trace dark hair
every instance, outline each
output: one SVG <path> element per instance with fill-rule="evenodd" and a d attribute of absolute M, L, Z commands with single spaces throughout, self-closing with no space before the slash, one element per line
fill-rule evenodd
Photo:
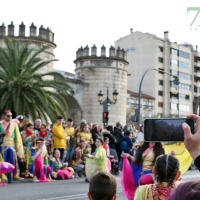
<path fill-rule="evenodd" d="M 109 125 L 108 127 L 107 125 L 107 130 L 110 131 L 111 135 L 113 132 L 113 126 Z"/>
<path fill-rule="evenodd" d="M 200 182 L 198 181 L 190 181 L 183 183 L 179 184 L 177 188 L 172 192 L 170 198 L 169 196 L 169 200 L 195 200 L 200 199 Z"/>
<path fill-rule="evenodd" d="M 162 155 L 158 157 L 157 158 L 155 162 L 156 178 L 157 182 L 157 186 L 159 186 L 161 182 L 168 182 L 170 187 L 174 187 L 174 181 L 178 171 L 179 171 L 179 163 L 178 159 L 170 155 Z"/>
<path fill-rule="evenodd" d="M 110 173 L 104 171 L 100 171 L 96 173 L 95 173 L 91 179 L 89 185 L 89 192 L 93 200 L 112 200 L 114 196 L 115 194 L 116 196 L 117 184 L 115 177 Z"/>
<path fill-rule="evenodd" d="M 74 120 L 72 118 L 68 118 L 67 121 L 72 122 Z"/>
<path fill-rule="evenodd" d="M 116 127 L 121 126 L 121 124 L 122 123 L 118 122 L 116 123 Z"/>
<path fill-rule="evenodd" d="M 58 116 L 57 119 L 58 120 L 63 119 L 63 117 L 62 116 Z"/>
<path fill-rule="evenodd" d="M 43 138 L 39 138 L 39 140 L 38 138 L 36 142 L 41 142 L 45 140 Z"/>
<path fill-rule="evenodd" d="M 108 140 L 110 139 L 108 137 L 104 137 L 104 142 Z"/>
<path fill-rule="evenodd" d="M 96 140 L 99 140 L 103 145 L 103 139 L 101 137 L 97 137 Z"/>
<path fill-rule="evenodd" d="M 26 126 L 26 128 L 28 128 L 35 125 L 31 124 L 33 123 L 28 123 Z"/>
<path fill-rule="evenodd" d="M 131 132 L 129 131 L 127 131 L 123 134 L 129 136 L 131 135 Z"/>
<path fill-rule="evenodd" d="M 47 126 L 44 124 L 40 125 L 46 128 Z"/>
<path fill-rule="evenodd" d="M 135 163 L 139 165 L 140 164 L 141 164 L 143 160 L 142 159 L 142 155 L 144 152 L 149 146 L 149 142 L 145 142 L 138 148 L 135 160 Z M 160 155 L 164 154 L 164 149 L 161 142 L 156 142 L 153 149 L 154 155 L 154 159 L 152 165 L 152 167 L 155 163 L 156 158 Z"/>

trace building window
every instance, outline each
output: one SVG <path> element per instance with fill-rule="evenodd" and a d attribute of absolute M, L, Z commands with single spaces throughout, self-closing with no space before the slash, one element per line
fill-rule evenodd
<path fill-rule="evenodd" d="M 164 48 L 159 46 L 158 48 L 160 52 L 164 52 L 163 51 Z"/>
<path fill-rule="evenodd" d="M 186 52 L 184 52 L 179 50 L 179 56 L 185 58 L 190 59 L 190 54 Z"/>
<path fill-rule="evenodd" d="M 177 99 L 178 99 L 178 93 L 176 93 L 170 92 L 170 98 Z"/>
<path fill-rule="evenodd" d="M 170 72 L 173 76 L 174 75 L 178 76 L 178 71 L 172 70 L 170 70 Z"/>
<path fill-rule="evenodd" d="M 135 47 L 132 47 L 131 50 L 131 52 L 135 52 L 136 48 L 135 50 Z"/>
<path fill-rule="evenodd" d="M 164 74 L 165 73 L 160 71 L 164 71 L 164 69 L 160 68 L 159 68 L 159 72 L 160 74 Z"/>
<path fill-rule="evenodd" d="M 163 85 L 163 80 L 158 80 L 158 85 Z"/>
<path fill-rule="evenodd" d="M 191 80 L 191 75 L 185 73 L 179 72 L 179 77 L 183 79 L 190 80 Z"/>
<path fill-rule="evenodd" d="M 163 63 L 163 58 L 162 57 L 158 57 L 158 61 L 162 63 Z"/>
<path fill-rule="evenodd" d="M 163 102 L 158 102 L 158 107 L 163 107 Z"/>
<path fill-rule="evenodd" d="M 189 105 L 183 105 L 179 104 L 179 110 L 181 111 L 190 112 L 190 108 Z"/>
<path fill-rule="evenodd" d="M 125 53 L 129 53 L 130 51 L 130 49 L 128 47 L 125 51 L 127 52 Z"/>
<path fill-rule="evenodd" d="M 178 50 L 174 49 L 171 48 L 171 54 L 174 55 L 178 56 Z"/>
<path fill-rule="evenodd" d="M 179 61 L 179 67 L 183 69 L 190 70 L 190 64 L 185 62 Z"/>
<path fill-rule="evenodd" d="M 178 61 L 174 59 L 170 59 L 170 65 L 173 66 L 177 66 L 178 68 Z"/>
<path fill-rule="evenodd" d="M 160 96 L 163 96 L 163 91 L 158 91 L 158 95 Z"/>
<path fill-rule="evenodd" d="M 178 110 L 178 105 L 174 103 L 170 103 L 170 109 L 173 110 Z"/>
<path fill-rule="evenodd" d="M 179 99 L 185 100 L 189 100 L 189 95 L 179 93 Z"/>
<path fill-rule="evenodd" d="M 194 92 L 196 93 L 200 93 L 200 87 L 194 86 Z"/>
<path fill-rule="evenodd" d="M 186 90 L 190 91 L 190 85 L 186 84 L 184 84 L 180 83 L 178 86 L 179 89 Z M 170 80 L 170 87 L 172 87 L 177 88 L 177 87 L 172 80 L 171 82 Z M 199 89 L 199 91 L 200 91 L 200 90 Z"/>

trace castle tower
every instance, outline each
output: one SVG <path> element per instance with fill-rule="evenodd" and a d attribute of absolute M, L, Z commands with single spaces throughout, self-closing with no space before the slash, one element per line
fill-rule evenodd
<path fill-rule="evenodd" d="M 126 121 L 126 105 L 127 83 L 127 71 L 128 63 L 126 59 L 126 52 L 119 47 L 116 52 L 114 47 L 111 46 L 109 50 L 109 57 L 106 57 L 106 47 L 103 45 L 100 50 L 100 56 L 97 56 L 97 49 L 95 45 L 91 48 L 91 55 L 89 54 L 90 50 L 88 46 L 84 48 L 80 47 L 76 53 L 76 59 L 74 62 L 76 66 L 75 73 L 75 78 L 82 79 L 83 83 L 82 90 L 82 118 L 95 123 L 102 125 L 102 120 L 103 106 L 99 104 L 97 94 L 101 91 L 104 93 L 103 100 L 105 100 L 107 96 L 107 86 L 109 89 L 109 97 L 112 101 L 114 89 L 116 89 L 119 93 L 118 97 L 118 101 L 113 105 L 109 106 L 109 125 L 115 125 L 117 121 L 125 125 Z"/>
<path fill-rule="evenodd" d="M 44 61 L 48 60 L 52 60 L 55 59 L 54 50 L 56 48 L 56 44 L 54 42 L 54 34 L 49 28 L 45 29 L 42 25 L 39 30 L 39 34 L 37 37 L 37 27 L 32 23 L 30 27 L 30 32 L 28 37 L 26 36 L 25 35 L 25 31 L 26 27 L 23 22 L 19 25 L 19 33 L 17 36 L 15 33 L 15 27 L 12 21 L 11 23 L 7 29 L 8 31 L 7 36 L 8 36 L 15 39 L 20 41 L 21 44 L 24 44 L 28 42 L 28 41 L 32 41 L 31 42 L 29 47 L 37 50 L 43 47 L 44 46 L 48 46 L 49 48 L 44 53 L 40 54 L 40 56 Z M 4 36 L 6 36 L 6 28 L 4 24 L 4 22 L 0 27 L 0 46 L 4 46 L 6 44 L 2 43 L 2 41 Z M 54 62 L 50 63 L 41 69 L 40 73 L 50 72 L 54 71 Z"/>

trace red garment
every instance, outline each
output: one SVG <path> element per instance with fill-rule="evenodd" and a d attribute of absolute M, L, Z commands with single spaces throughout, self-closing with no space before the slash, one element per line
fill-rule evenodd
<path fill-rule="evenodd" d="M 33 132 L 26 129 L 26 136 L 28 137 L 32 135 L 33 133 Z"/>
<path fill-rule="evenodd" d="M 43 138 L 47 137 L 48 133 L 46 130 L 45 133 L 44 133 L 40 131 L 39 134 L 39 136 Z"/>

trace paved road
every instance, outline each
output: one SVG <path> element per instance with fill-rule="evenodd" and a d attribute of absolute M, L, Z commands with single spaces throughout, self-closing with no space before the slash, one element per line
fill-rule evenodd
<path fill-rule="evenodd" d="M 5 187 L 0 187 L 0 200 L 87 200 L 87 196 L 88 186 L 89 184 L 84 182 L 83 178 L 75 178 L 77 179 L 62 181 L 63 180 L 50 183 L 33 183 L 29 181 L 14 182 L 14 183 Z M 188 171 L 182 178 L 183 181 L 196 180 L 200 180 L 200 173 L 196 170 L 192 170 L 194 171 Z M 116 176 L 117 182 L 118 184 L 117 189 L 118 187 L 117 192 L 118 200 L 124 200 L 126 199 L 123 195 L 121 191 L 120 178 L 119 176 Z"/>

